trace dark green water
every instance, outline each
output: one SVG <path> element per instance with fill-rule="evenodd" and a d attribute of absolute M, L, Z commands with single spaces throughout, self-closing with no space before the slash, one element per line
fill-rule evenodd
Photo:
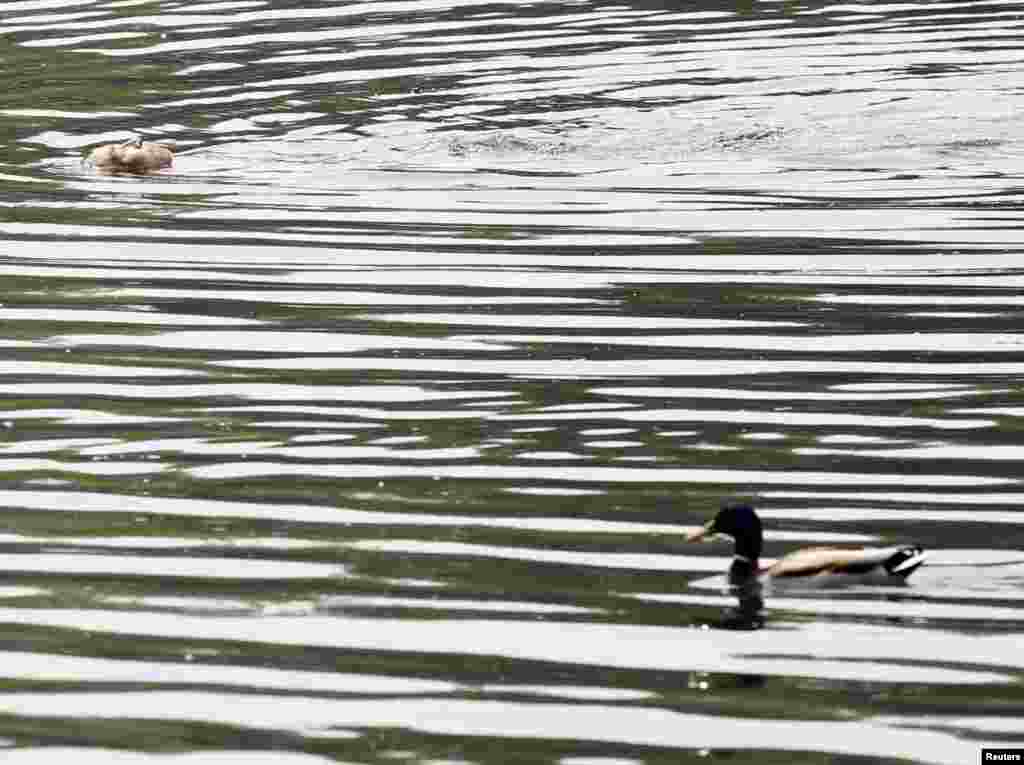
<path fill-rule="evenodd" d="M 0 741 L 4 763 L 445 763 L 977 763 L 982 745 L 1024 746 L 1024 485 L 1024 236 L 1022 232 L 1024 5 L 1019 3 L 737 4 L 368 2 L 364 3 L 39 1 L 0 5 L 0 549 Z M 755 501 L 767 526 L 767 557 L 808 545 L 924 544 L 931 558 L 906 586 L 769 591 L 753 620 L 723 585 L 730 545 L 687 546 L 682 536 L 734 497 Z M 146 177 L 99 176 L 80 161 L 92 146 L 140 135 L 178 146 L 174 170 Z"/>

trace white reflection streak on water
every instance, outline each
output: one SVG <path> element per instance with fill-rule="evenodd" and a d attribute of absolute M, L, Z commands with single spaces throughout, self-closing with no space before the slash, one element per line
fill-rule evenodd
<path fill-rule="evenodd" d="M 105 334 L 87 335 L 65 335 L 54 338 L 55 343 L 71 346 L 96 344 L 133 345 L 161 348 L 181 348 L 193 350 L 226 350 L 280 352 L 356 353 L 370 350 L 391 349 L 439 350 L 452 351 L 499 351 L 505 349 L 498 343 L 417 337 L 403 337 L 392 334 L 376 337 L 372 335 L 330 332 L 270 331 L 247 332 L 239 331 L 187 330 L 146 336 Z"/>
<path fill-rule="evenodd" d="M 322 579 L 346 576 L 345 568 L 340 564 L 323 564 L 281 560 L 263 560 L 250 558 L 202 557 L 191 558 L 180 554 L 173 557 L 136 555 L 126 556 L 110 554 L 49 552 L 38 555 L 24 553 L 10 555 L 5 558 L 5 570 L 12 573 L 50 573 L 57 571 L 71 575 L 96 575 L 166 577 L 183 577 L 212 580 L 225 579 L 256 580 Z"/>
<path fill-rule="evenodd" d="M 128 363 L 123 366 L 90 364 L 86 363 L 7 360 L 0 360 L 0 375 L 35 375 L 80 377 L 85 378 L 120 377 L 202 376 L 203 372 L 173 367 L 161 368 L 140 366 Z"/>
<path fill-rule="evenodd" d="M 188 469 L 188 473 L 196 478 L 214 480 L 260 476 L 287 476 L 316 474 L 320 476 L 397 478 L 404 477 L 523 480 L 582 481 L 625 483 L 665 482 L 758 485 L 768 486 L 781 484 L 814 485 L 904 486 L 908 485 L 964 487 L 975 486 L 1017 486 L 1021 482 L 1017 479 L 980 476 L 933 474 L 916 474 L 911 477 L 904 474 L 827 472 L 809 471 L 663 468 L 658 469 L 592 466 L 584 467 L 569 466 L 465 465 L 438 464 L 429 466 L 353 464 L 347 465 L 301 465 L 253 460 L 245 463 L 225 463 Z"/>
<path fill-rule="evenodd" d="M 33 392 L 43 395 L 82 393 L 88 395 L 134 398 L 163 398 L 184 399 L 223 396 L 247 399 L 262 399 L 275 402 L 288 401 L 334 400 L 363 403 L 404 403 L 491 400 L 504 400 L 516 394 L 502 391 L 445 390 L 432 390 L 412 385 L 322 385 L 312 389 L 308 386 L 273 383 L 234 383 L 181 385 L 169 384 L 146 385 L 83 383 L 47 383 L 33 384 Z M 295 410 L 312 414 L 317 413 L 342 415 L 353 408 L 332 408 L 310 406 Z M 11 417 L 23 417 L 27 411 L 34 417 L 48 416 L 48 413 L 70 413 L 76 410 L 33 410 L 29 409 L 10 413 Z M 287 411 L 286 407 L 270 405 L 260 411 Z"/>
<path fill-rule="evenodd" d="M 298 281 L 341 283 L 343 279 L 385 277 L 374 270 L 384 265 L 404 271 L 416 265 L 431 270 L 458 268 L 467 278 L 480 269 L 511 267 L 545 273 L 544 267 L 557 270 L 588 268 L 580 276 L 628 279 L 639 275 L 655 281 L 738 280 L 756 272 L 758 280 L 811 279 L 842 284 L 854 279 L 867 284 L 889 284 L 905 278 L 912 284 L 945 285 L 987 283 L 993 286 L 1019 286 L 1021 275 L 1013 272 L 1024 267 L 1024 258 L 1012 252 L 949 251 L 938 262 L 927 250 L 917 254 L 888 251 L 892 245 L 857 257 L 844 254 L 773 255 L 753 251 L 726 258 L 687 253 L 683 259 L 678 255 L 647 254 L 632 257 L 589 254 L 589 248 L 555 254 L 504 252 L 499 256 L 484 250 L 472 250 L 455 255 L 406 249 L 390 252 L 356 247 L 344 249 L 343 253 L 291 246 L 262 246 L 255 252 L 211 243 L 202 247 L 218 266 L 211 270 L 209 260 L 198 257 L 194 246 L 165 242 L 147 243 L 145 252 L 129 249 L 119 252 L 85 242 L 71 247 L 56 242 L 43 247 L 34 242 L 14 241 L 7 244 L 8 254 L 20 259 L 3 267 L 17 275 L 54 275 L 89 278 L 120 275 L 120 271 L 106 270 L 98 265 L 134 266 L 139 277 L 201 278 L 206 283 L 214 280 L 265 281 L 271 286 Z M 268 267 L 275 272 L 271 275 L 224 271 L 223 266 Z M 503 248 L 517 245 L 514 240 L 501 242 Z M 78 262 L 89 264 L 85 269 L 69 265 Z M 590 236 L 580 242 L 593 244 Z M 923 247 L 919 244 L 908 243 L 907 247 Z M 186 269 L 205 266 L 194 272 Z M 533 250 L 537 243 L 527 242 Z"/>
<path fill-rule="evenodd" d="M 941 443 L 925 443 L 912 447 L 896 447 L 884 449 L 857 449 L 854 453 L 860 456 L 893 459 L 939 460 L 986 460 L 1019 462 L 1024 456 L 1019 445 L 1008 445 L 990 444 L 982 446 L 968 446 L 939 442 Z M 799 448 L 793 450 L 793 454 L 814 455 L 851 454 L 851 450 L 828 448 Z"/>
<path fill-rule="evenodd" d="M 843 353 L 939 351 L 948 353 L 977 351 L 1018 353 L 1024 350 L 1024 335 L 1007 332 L 994 333 L 978 332 L 973 333 L 931 332 L 927 334 L 915 333 L 905 334 L 891 333 L 867 335 L 785 335 L 776 333 L 760 335 L 729 334 L 725 335 L 648 335 L 632 336 L 600 335 L 510 335 L 502 334 L 453 336 L 454 341 L 469 343 L 478 342 L 483 346 L 493 342 L 498 350 L 517 344 L 522 345 L 534 343 L 559 343 L 661 347 L 743 349 L 837 354 Z"/>
<path fill-rule="evenodd" d="M 651 407 L 638 412 L 629 408 L 625 411 L 602 411 L 602 417 L 606 419 L 621 419 L 633 422 L 671 422 L 690 421 L 699 423 L 707 422 L 760 423 L 779 425 L 834 425 L 838 427 L 864 427 L 887 428 L 919 427 L 946 430 L 968 430 L 988 428 L 996 424 L 992 420 L 952 419 L 935 419 L 919 417 L 844 414 L 833 412 L 762 411 L 693 409 L 660 409 Z M 557 421 L 588 419 L 589 413 L 548 413 L 513 415 L 494 415 L 494 419 L 509 421 Z"/>
<path fill-rule="evenodd" d="M 588 329 L 637 330 L 662 329 L 689 329 L 766 328 L 806 326 L 806 323 L 785 321 L 768 321 L 707 318 L 622 316 L 612 316 L 597 314 L 547 314 L 499 315 L 464 312 L 459 314 L 439 313 L 387 313 L 358 315 L 354 317 L 362 320 L 423 324 L 530 327 L 558 328 L 563 330 L 569 323 L 584 323 Z M 559 336 L 552 336 L 553 341 L 560 341 Z M 612 340 L 602 337 L 600 343 Z M 582 336 L 582 342 L 588 342 L 586 336 Z"/>
<path fill-rule="evenodd" d="M 596 360 L 584 358 L 535 360 L 531 359 L 497 360 L 469 358 L 456 360 L 423 358 L 380 358 L 371 357 L 343 358 L 319 356 L 306 357 L 228 360 L 214 362 L 219 366 L 241 368 L 342 370 L 349 369 L 388 369 L 398 371 L 450 372 L 466 374 L 498 374 L 523 377 L 552 378 L 678 376 L 777 375 L 819 373 L 840 374 L 889 374 L 894 376 L 1003 375 L 1024 375 L 1024 362 L 892 362 L 820 360 L 812 358 L 797 361 L 750 359 L 687 359 L 684 364 L 675 359 L 648 358 L 624 360 Z M 991 425 L 991 421 L 977 421 L 976 428 Z"/>
<path fill-rule="evenodd" d="M 0 308 L 0 320 L 11 321 L 36 321 L 77 323 L 82 322 L 91 322 L 111 324 L 169 325 L 207 325 L 214 326 L 237 325 L 256 325 L 266 323 L 258 320 L 227 316 L 201 316 L 127 310 L 108 311 L 91 309 L 87 310 L 60 309 L 48 308 L 40 310 Z"/>
<path fill-rule="evenodd" d="M 28 409 L 4 411 L 2 421 L 7 428 L 19 426 L 20 421 L 45 420 L 57 420 L 66 425 L 72 426 L 85 425 L 118 425 L 141 424 L 157 425 L 183 421 L 185 417 L 157 417 L 142 415 L 124 415 L 87 409 Z M 83 392 L 78 386 L 68 384 L 55 386 L 49 391 L 58 390 L 65 391 L 69 396 Z M 10 451 L 19 452 L 18 446 L 13 444 Z M 152 390 L 140 386 L 139 390 Z M 111 390 L 103 386 L 99 387 L 104 390 Z M 30 443 L 27 448 L 33 449 Z"/>
<path fill-rule="evenodd" d="M 269 668 L 189 663 L 119 660 L 15 651 L 3 652 L 5 665 L 0 674 L 3 678 L 63 682 L 105 682 L 230 686 L 256 690 L 300 690 L 306 693 L 384 694 L 389 695 L 444 694 L 458 690 L 457 683 L 398 676 L 333 672 L 299 671 Z"/>
<path fill-rule="evenodd" d="M 208 289 L 200 286 L 193 289 L 132 288 L 112 289 L 105 293 L 112 297 L 129 297 L 153 299 L 193 298 L 212 300 L 270 303 L 285 305 L 426 305 L 449 306 L 456 303 L 460 305 L 493 305 L 540 306 L 548 304 L 565 305 L 579 304 L 594 305 L 606 304 L 611 302 L 595 299 L 562 296 L 548 297 L 537 295 L 450 296 L 431 294 L 405 294 L 392 292 L 331 290 L 317 291 L 292 289 L 238 290 Z"/>
<path fill-rule="evenodd" d="M 680 387 L 656 387 L 646 386 L 624 387 L 594 387 L 589 390 L 596 395 L 647 398 L 704 398 L 730 400 L 792 401 L 798 396 L 801 400 L 841 402 L 848 401 L 882 401 L 962 398 L 967 397 L 1007 392 L 1007 389 L 993 389 L 973 388 L 949 384 L 931 384 L 923 382 L 892 389 L 878 388 L 876 392 L 854 392 L 841 386 L 835 386 L 835 391 L 782 391 L 778 390 Z M 986 413 L 981 410 L 958 409 L 957 413 Z M 834 439 L 842 436 L 828 436 L 821 440 Z M 865 435 L 858 438 L 872 438 Z"/>
<path fill-rule="evenodd" d="M 858 500 L 881 503 L 892 502 L 913 503 L 918 502 L 971 505 L 1024 505 L 1024 493 L 972 493 L 940 494 L 932 492 L 893 492 L 875 491 L 865 488 L 861 492 L 835 491 L 778 490 L 769 489 L 761 493 L 765 498 L 810 499 L 816 502 L 843 500 Z M 852 519 L 856 519 L 860 513 L 870 513 L 874 511 L 854 508 L 842 508 L 842 513 Z M 808 511 L 809 517 L 820 517 L 818 508 L 812 508 Z M 985 519 L 983 515 L 976 515 L 975 518 Z M 954 513 L 957 511 L 939 511 L 945 513 Z M 894 510 L 898 519 L 899 510 Z"/>
<path fill-rule="evenodd" d="M 81 462 L 23 458 L 21 459 L 0 459 L 0 470 L 7 471 L 42 471 L 58 473 L 65 472 L 78 472 L 85 475 L 102 476 L 127 476 L 156 474 L 168 468 L 151 462 Z"/>

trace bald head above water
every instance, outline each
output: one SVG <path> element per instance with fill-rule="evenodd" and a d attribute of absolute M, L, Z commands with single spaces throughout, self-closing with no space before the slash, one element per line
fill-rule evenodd
<path fill-rule="evenodd" d="M 173 161 L 173 150 L 166 145 L 142 141 L 142 138 L 119 144 L 109 144 L 98 147 L 91 152 L 87 159 L 100 172 L 116 173 L 121 172 L 142 174 L 170 167 Z"/>

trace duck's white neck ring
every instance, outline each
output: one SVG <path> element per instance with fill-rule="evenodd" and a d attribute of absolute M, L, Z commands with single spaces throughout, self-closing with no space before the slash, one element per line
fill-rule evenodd
<path fill-rule="evenodd" d="M 742 555 L 736 554 L 732 557 L 736 560 L 744 562 L 748 564 L 753 564 L 752 559 Z"/>

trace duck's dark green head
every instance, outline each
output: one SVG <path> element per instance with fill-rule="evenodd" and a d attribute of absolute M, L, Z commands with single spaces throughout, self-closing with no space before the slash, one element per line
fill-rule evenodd
<path fill-rule="evenodd" d="M 735 541 L 736 554 L 748 559 L 753 564 L 760 558 L 763 542 L 763 534 L 761 522 L 751 505 L 738 503 L 724 505 L 714 519 L 704 526 L 702 530 L 691 537 L 691 541 L 718 534 L 723 534 L 733 537 Z"/>

